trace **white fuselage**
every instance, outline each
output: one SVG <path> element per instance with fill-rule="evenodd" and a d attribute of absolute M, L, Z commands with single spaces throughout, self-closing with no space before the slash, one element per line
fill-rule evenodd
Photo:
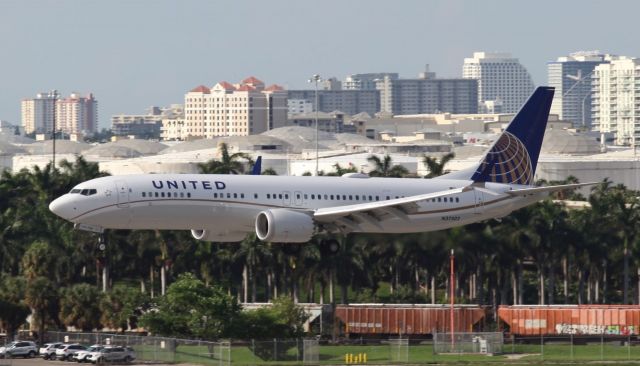
<path fill-rule="evenodd" d="M 236 236 L 255 231 L 256 216 L 263 210 L 282 208 L 312 213 L 317 209 L 374 202 L 450 190 L 470 186 L 470 180 L 386 178 L 264 176 L 248 175 L 155 174 L 102 177 L 81 183 L 70 192 L 51 203 L 51 211 L 87 230 L 119 229 L 210 230 L 222 235 Z M 484 187 L 437 199 L 417 202 L 417 209 L 403 217 L 390 217 L 377 223 L 362 222 L 351 232 L 392 233 L 424 232 L 443 229 L 506 215 L 514 210 L 544 198 L 547 194 L 536 194 L 523 197 L 514 197 L 505 192 L 524 186 L 488 183 Z"/>

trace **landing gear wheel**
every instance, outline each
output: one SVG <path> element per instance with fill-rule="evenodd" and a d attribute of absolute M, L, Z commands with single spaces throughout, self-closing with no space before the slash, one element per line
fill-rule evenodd
<path fill-rule="evenodd" d="M 330 240 L 326 243 L 328 251 L 332 254 L 336 254 L 340 249 L 340 243 L 336 240 Z"/>
<path fill-rule="evenodd" d="M 100 251 L 104 251 L 106 250 L 106 246 L 104 234 L 100 234 L 98 238 L 98 243 L 97 247 Z"/>

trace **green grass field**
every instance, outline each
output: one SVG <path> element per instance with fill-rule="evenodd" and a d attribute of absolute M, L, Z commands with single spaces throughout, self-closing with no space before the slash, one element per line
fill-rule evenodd
<path fill-rule="evenodd" d="M 412 364 L 439 363 L 464 364 L 490 363 L 511 364 L 528 364 L 535 365 L 549 362 L 554 364 L 571 363 L 580 363 L 586 361 L 640 361 L 640 346 L 627 347 L 614 343 L 604 344 L 572 345 L 568 343 L 546 343 L 543 348 L 538 344 L 506 344 L 503 349 L 503 354 L 492 356 L 472 354 L 446 354 L 434 355 L 432 344 L 409 345 L 407 363 Z M 138 353 L 138 359 L 206 365 L 220 365 L 219 357 L 226 358 L 227 356 L 217 354 L 216 350 L 210 349 L 205 346 L 189 346 L 181 345 L 176 348 L 175 356 L 171 351 L 148 346 L 134 346 Z M 387 345 L 374 344 L 376 345 L 326 345 L 319 348 L 319 364 L 330 365 L 345 364 L 345 354 L 362 355 L 366 354 L 367 364 L 377 364 L 402 363 L 392 356 L 392 348 Z M 229 351 L 232 364 L 237 365 L 287 365 L 302 364 L 302 355 L 298 355 L 297 348 L 293 346 L 280 353 L 277 360 L 265 360 L 255 355 L 250 346 L 232 346 Z M 272 354 L 273 343 L 261 345 L 267 354 Z"/>

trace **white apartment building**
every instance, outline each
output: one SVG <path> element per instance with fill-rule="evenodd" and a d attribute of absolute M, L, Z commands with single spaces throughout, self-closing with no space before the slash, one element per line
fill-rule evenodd
<path fill-rule="evenodd" d="M 233 85 L 225 81 L 218 83 L 211 88 L 204 86 L 199 86 L 188 92 L 185 96 L 185 116 L 181 134 L 183 139 L 198 137 L 212 138 L 222 136 L 243 136 L 261 133 L 268 130 L 286 125 L 287 116 L 287 94 L 282 87 L 274 84 L 268 87 L 261 81 L 254 77 L 250 77 L 237 84 Z"/>
<path fill-rule="evenodd" d="M 615 142 L 619 145 L 640 145 L 640 59 L 621 56 L 619 57 L 611 57 L 610 62 L 596 66 L 593 74 L 592 87 L 592 119 L 593 129 L 602 133 L 611 132 L 615 134 Z"/>
<path fill-rule="evenodd" d="M 524 66 L 520 64 L 517 58 L 513 58 L 509 53 L 500 53 L 474 52 L 473 57 L 464 59 L 463 70 L 463 78 L 478 80 L 478 111 L 481 113 L 486 112 L 489 106 L 484 102 L 491 101 L 497 101 L 502 103 L 502 113 L 516 113 L 529 96 L 533 91 L 534 85 L 528 72 Z"/>
<path fill-rule="evenodd" d="M 55 112 L 55 118 L 56 130 L 67 134 L 90 133 L 95 132 L 98 126 L 97 107 L 97 101 L 91 93 L 84 97 L 76 93 L 72 93 L 68 98 L 56 98 L 50 93 L 40 93 L 33 99 L 26 99 L 22 100 L 21 105 L 22 125 L 25 129 L 25 133 L 49 133 L 53 131 L 54 117 Z"/>

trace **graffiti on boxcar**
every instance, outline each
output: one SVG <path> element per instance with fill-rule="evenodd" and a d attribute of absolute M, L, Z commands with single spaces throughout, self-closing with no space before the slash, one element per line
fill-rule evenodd
<path fill-rule="evenodd" d="M 559 334 L 588 335 L 636 335 L 638 330 L 636 326 L 612 325 L 574 324 L 559 323 L 561 324 L 556 324 L 556 332 Z"/>

